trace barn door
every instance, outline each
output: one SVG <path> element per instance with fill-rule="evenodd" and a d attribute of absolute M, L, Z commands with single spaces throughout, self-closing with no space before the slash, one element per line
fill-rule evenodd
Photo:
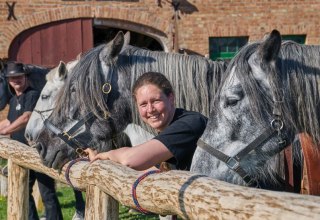
<path fill-rule="evenodd" d="M 11 45 L 9 51 L 9 60 L 16 60 L 25 63 L 51 67 L 58 65 L 61 60 L 67 62 L 75 59 L 79 53 L 83 53 L 93 47 L 93 39 L 92 18 L 83 18 L 81 19 L 64 20 L 62 21 L 54 22 L 36 27 L 25 31 L 18 35 Z"/>

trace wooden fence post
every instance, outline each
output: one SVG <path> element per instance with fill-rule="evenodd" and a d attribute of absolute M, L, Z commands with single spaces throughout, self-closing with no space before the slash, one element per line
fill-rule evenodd
<path fill-rule="evenodd" d="M 29 174 L 29 170 L 22 167 L 16 164 L 9 158 L 8 161 L 8 185 L 10 186 L 8 189 L 8 201 L 7 212 L 10 216 L 10 220 L 24 220 L 28 219 L 29 188 L 28 184 Z"/>
<path fill-rule="evenodd" d="M 86 202 L 85 219 L 88 220 L 118 220 L 119 218 L 119 203 L 112 197 L 106 194 L 97 187 L 92 185 L 88 185 L 86 188 Z"/>
<path fill-rule="evenodd" d="M 7 184 L 8 178 L 5 176 L 1 174 L 0 175 L 0 196 L 7 197 L 8 192 L 7 191 L 8 187 Z"/>
<path fill-rule="evenodd" d="M 226 219 L 230 220 L 251 219 L 272 219 L 285 220 L 290 219 L 309 220 L 320 219 L 320 197 L 281 192 L 244 187 L 216 180 L 200 174 L 194 174 L 184 171 L 171 170 L 167 172 L 159 173 L 152 175 L 140 182 L 136 189 L 137 197 L 141 206 L 148 211 L 162 215 L 170 215 L 175 214 L 185 219 Z M 107 160 L 108 161 L 96 161 L 92 163 L 81 161 L 74 165 L 69 171 L 69 176 L 73 186 L 83 190 L 88 190 L 86 215 L 87 219 L 115 219 L 117 215 L 109 212 L 104 214 L 103 210 L 111 210 L 114 203 L 106 203 L 107 200 L 114 198 L 122 204 L 129 207 L 136 207 L 131 197 L 132 185 L 143 173 Z M 28 171 L 19 166 L 47 174 L 59 181 L 66 183 L 65 175 L 67 163 L 60 173 L 43 165 L 35 149 L 27 147 L 19 142 L 0 137 L 0 156 L 9 159 L 8 210 L 9 219 L 26 219 L 28 196 Z M 109 194 L 113 198 L 101 196 L 102 192 Z M 118 206 L 114 205 L 114 210 L 118 210 Z"/>

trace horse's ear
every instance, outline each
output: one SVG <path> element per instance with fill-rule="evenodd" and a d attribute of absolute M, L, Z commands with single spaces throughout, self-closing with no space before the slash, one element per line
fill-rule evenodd
<path fill-rule="evenodd" d="M 65 78 L 67 75 L 68 71 L 66 65 L 63 61 L 60 61 L 58 68 L 58 73 L 59 79 L 65 79 Z"/>
<path fill-rule="evenodd" d="M 81 56 L 82 56 L 82 52 L 81 52 L 77 55 L 76 60 L 80 60 Z"/>
<path fill-rule="evenodd" d="M 121 51 L 123 46 L 124 46 L 125 40 L 124 35 L 122 31 L 119 31 L 114 39 L 113 38 L 112 50 L 110 54 L 112 58 L 117 56 Z"/>
<path fill-rule="evenodd" d="M 129 45 L 130 43 L 130 31 L 127 31 L 125 35 L 124 36 L 124 45 Z"/>
<path fill-rule="evenodd" d="M 277 58 L 280 50 L 281 44 L 281 36 L 279 31 L 275 30 L 273 30 L 269 35 L 264 37 L 264 41 L 262 43 L 259 48 L 259 54 L 262 59 L 267 62 L 275 61 Z"/>
<path fill-rule="evenodd" d="M 99 56 L 101 60 L 108 63 L 112 60 L 118 56 L 124 46 L 124 41 L 125 43 L 124 36 L 124 35 L 122 31 L 119 31 L 113 40 L 106 45 L 102 51 L 101 51 Z"/>

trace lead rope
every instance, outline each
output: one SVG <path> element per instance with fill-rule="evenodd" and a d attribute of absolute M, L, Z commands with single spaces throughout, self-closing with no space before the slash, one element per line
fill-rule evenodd
<path fill-rule="evenodd" d="M 148 176 L 150 175 L 160 173 L 165 171 L 159 170 L 151 170 L 146 172 L 140 176 L 135 181 L 132 186 L 132 195 L 133 201 L 138 211 L 146 215 L 154 214 L 141 207 L 141 205 L 139 204 L 136 192 L 136 189 L 139 183 Z M 171 220 L 175 220 L 177 219 L 177 215 L 172 215 L 172 216 Z"/>
<path fill-rule="evenodd" d="M 76 163 L 80 161 L 87 161 L 88 163 L 89 159 L 90 158 L 85 157 L 82 157 L 78 158 L 74 160 L 71 161 L 68 165 L 65 172 L 65 176 L 66 180 L 71 187 L 76 190 L 81 191 L 81 190 L 75 187 L 72 183 L 69 176 L 70 172 L 70 168 Z"/>
<path fill-rule="evenodd" d="M 138 201 L 137 195 L 136 193 L 136 189 L 139 183 L 148 176 L 154 174 L 162 172 L 161 170 L 151 170 L 146 172 L 140 176 L 135 181 L 132 186 L 132 195 L 133 201 L 138 211 L 139 211 L 144 214 L 153 214 L 151 213 L 145 209 L 141 207 Z"/>

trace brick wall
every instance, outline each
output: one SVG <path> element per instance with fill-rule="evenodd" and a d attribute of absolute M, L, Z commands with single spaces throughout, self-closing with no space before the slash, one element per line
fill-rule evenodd
<path fill-rule="evenodd" d="M 181 10 L 179 24 L 179 46 L 204 55 L 209 53 L 208 40 L 209 36 L 249 36 L 250 41 L 261 39 L 263 35 L 273 29 L 277 29 L 283 34 L 307 34 L 306 44 L 320 44 L 320 1 L 306 0 L 187 0 L 181 2 Z M 23 31 L 38 25 L 64 19 L 83 17 L 92 17 L 114 21 L 115 27 L 130 29 L 145 34 L 157 36 L 168 51 L 172 51 L 173 9 L 166 1 L 162 1 L 162 7 L 157 7 L 157 1 L 153 0 L 119 1 L 64 1 L 42 0 L 18 0 L 14 8 L 14 13 L 18 20 L 7 21 L 8 12 L 7 1 L 10 5 L 12 1 L 0 0 L 0 57 L 7 57 L 10 44 L 17 35 Z"/>

